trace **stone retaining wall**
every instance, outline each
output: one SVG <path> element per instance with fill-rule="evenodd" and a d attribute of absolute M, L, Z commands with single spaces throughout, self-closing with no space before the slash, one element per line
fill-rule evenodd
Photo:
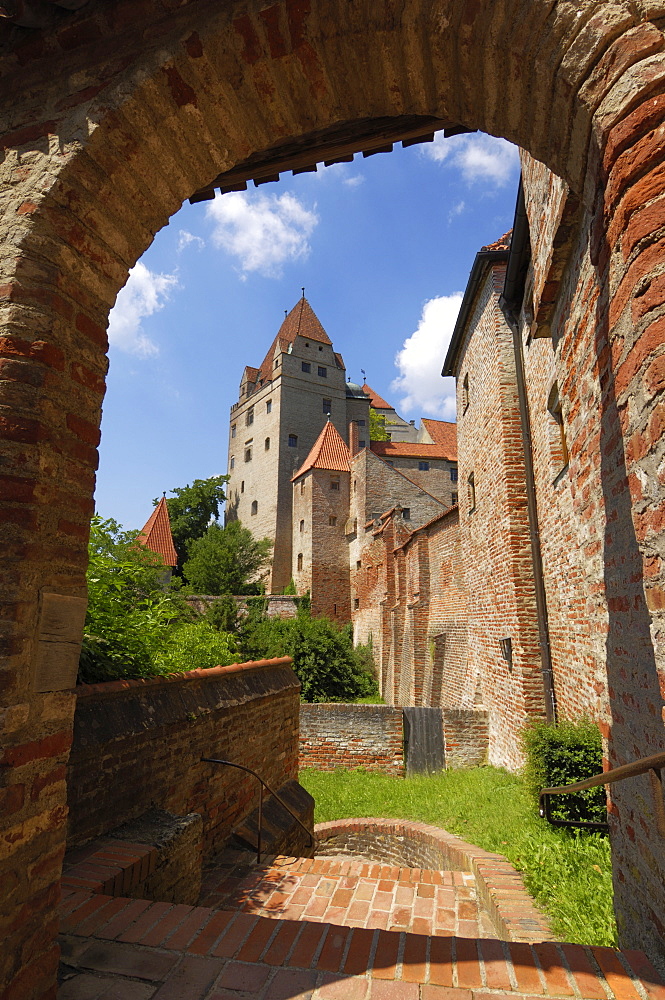
<path fill-rule="evenodd" d="M 287 657 L 133 681 L 121 681 L 79 687 L 74 725 L 74 740 L 67 770 L 69 816 L 68 846 L 78 846 L 105 834 L 122 823 L 136 819 L 153 806 L 179 817 L 198 812 L 201 816 L 204 855 L 224 847 L 234 827 L 249 814 L 257 803 L 257 781 L 235 768 L 200 762 L 202 757 L 225 758 L 257 770 L 275 789 L 298 776 L 299 683 Z"/>
<path fill-rule="evenodd" d="M 541 941 L 555 939 L 547 919 L 536 907 L 519 874 L 504 856 L 485 851 L 454 836 L 441 829 L 422 823 L 391 819 L 353 818 L 318 824 L 315 828 L 317 843 L 317 856 L 343 855 L 390 863 L 397 866 L 472 872 L 475 877 L 478 894 L 488 912 L 501 939 L 512 941 Z"/>

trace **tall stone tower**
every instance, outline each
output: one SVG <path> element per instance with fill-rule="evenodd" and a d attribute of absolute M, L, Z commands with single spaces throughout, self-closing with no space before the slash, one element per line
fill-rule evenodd
<path fill-rule="evenodd" d="M 289 582 L 292 572 L 292 477 L 301 466 L 329 418 L 341 437 L 348 442 L 348 425 L 352 422 L 358 426 L 358 436 L 369 444 L 369 399 L 359 386 L 345 381 L 344 363 L 304 295 L 284 320 L 260 367 L 246 367 L 241 380 L 238 402 L 231 407 L 229 439 L 227 520 L 237 518 L 259 539 L 267 537 L 274 541 L 273 561 L 267 586 L 270 593 L 280 592 Z"/>

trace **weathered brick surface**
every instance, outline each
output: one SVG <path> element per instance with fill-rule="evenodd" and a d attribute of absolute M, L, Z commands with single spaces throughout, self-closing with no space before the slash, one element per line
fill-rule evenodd
<path fill-rule="evenodd" d="M 74 725 L 74 741 L 68 767 L 69 843 L 74 846 L 103 835 L 123 822 L 136 819 L 153 805 L 177 816 L 198 812 L 203 820 L 203 851 L 207 854 L 226 845 L 234 826 L 254 808 L 257 798 L 257 780 L 236 769 L 201 762 L 201 757 L 216 757 L 242 763 L 260 773 L 276 789 L 297 775 L 299 684 L 286 659 L 250 669 L 216 668 L 141 682 L 111 682 L 80 691 Z"/>
<path fill-rule="evenodd" d="M 300 741 L 299 762 L 301 767 L 311 767 L 321 770 L 333 770 L 339 767 L 351 768 L 356 767 L 402 776 L 404 772 L 403 729 L 402 709 L 380 705 L 303 704 L 300 710 Z"/>

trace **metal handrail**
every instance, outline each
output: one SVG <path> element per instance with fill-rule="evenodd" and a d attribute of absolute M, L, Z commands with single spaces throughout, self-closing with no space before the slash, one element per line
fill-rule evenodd
<path fill-rule="evenodd" d="M 265 787 L 269 792 L 297 822 L 309 837 L 309 846 L 314 847 L 314 839 L 313 835 L 295 813 L 281 797 L 257 772 L 246 766 L 226 760 L 202 757 L 200 761 L 220 764 L 237 768 L 254 776 L 259 782 L 259 804 L 257 850 L 257 865 L 261 862 L 263 808 L 263 788 Z"/>
<path fill-rule="evenodd" d="M 540 816 L 547 819 L 552 825 L 582 827 L 601 830 L 609 829 L 607 823 L 599 822 L 562 820 L 553 818 L 550 813 L 549 795 L 562 794 L 577 792 L 604 784 L 607 785 L 649 772 L 655 811 L 656 826 L 660 835 L 665 836 L 665 804 L 663 782 L 661 771 L 665 766 L 665 751 L 632 762 L 572 784 L 541 789 L 539 796 L 539 808 Z"/>

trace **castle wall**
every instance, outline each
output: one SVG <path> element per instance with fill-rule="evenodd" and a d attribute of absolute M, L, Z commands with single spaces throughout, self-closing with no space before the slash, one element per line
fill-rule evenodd
<path fill-rule="evenodd" d="M 405 456 L 390 456 L 389 460 L 393 467 L 401 472 L 424 490 L 442 501 L 447 508 L 457 502 L 458 488 L 458 482 L 451 479 L 451 469 L 457 469 L 457 463 L 441 459 L 426 459 L 429 469 L 425 470 L 418 468 L 424 460 Z"/>
<path fill-rule="evenodd" d="M 305 477 L 311 480 L 311 561 L 311 605 L 313 614 L 326 616 L 340 623 L 349 623 L 351 616 L 349 581 L 349 565 L 348 546 L 345 535 L 345 526 L 349 508 L 349 474 L 332 472 L 322 469 L 314 469 Z M 331 483 L 337 484 L 337 489 L 331 488 Z"/>

